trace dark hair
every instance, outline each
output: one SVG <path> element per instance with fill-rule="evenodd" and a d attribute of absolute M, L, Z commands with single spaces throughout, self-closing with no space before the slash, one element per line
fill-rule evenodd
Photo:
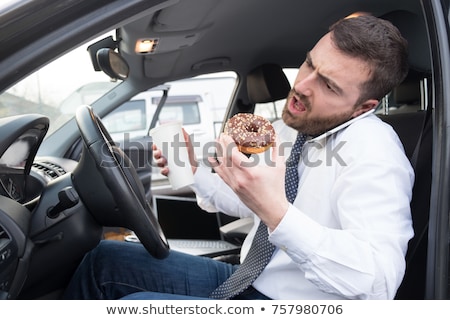
<path fill-rule="evenodd" d="M 402 36 L 399 31 L 391 22 L 369 15 L 362 15 L 357 17 L 343 19 L 334 24 L 330 28 L 331 38 L 336 47 L 345 54 L 361 59 L 369 64 L 371 68 L 371 72 L 369 80 L 360 87 L 361 92 L 359 100 L 357 104 L 361 103 L 368 99 L 375 99 L 380 100 L 396 86 L 402 82 L 408 73 L 408 45 L 406 40 Z"/>

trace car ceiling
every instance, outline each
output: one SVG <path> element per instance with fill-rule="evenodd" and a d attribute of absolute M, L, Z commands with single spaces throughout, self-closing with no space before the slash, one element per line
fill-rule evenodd
<path fill-rule="evenodd" d="M 276 63 L 284 67 L 298 67 L 307 53 L 333 22 L 356 11 L 368 12 L 377 16 L 384 16 L 398 25 L 405 37 L 412 39 L 410 45 L 413 49 L 412 66 L 421 71 L 429 69 L 428 49 L 424 23 L 421 17 L 421 9 L 419 1 L 403 0 L 366 0 L 362 1 L 348 0 L 297 1 L 287 0 L 268 1 L 258 0 L 223 0 L 219 1 L 203 0 L 184 0 L 131 23 L 123 28 L 120 34 L 123 40 L 120 45 L 120 49 L 131 65 L 133 76 L 148 80 L 180 78 L 197 74 L 225 70 L 233 70 L 242 75 L 260 64 L 269 63 Z M 159 43 L 155 53 L 146 55 L 134 55 L 134 46 L 137 39 L 146 37 L 159 38 Z"/>

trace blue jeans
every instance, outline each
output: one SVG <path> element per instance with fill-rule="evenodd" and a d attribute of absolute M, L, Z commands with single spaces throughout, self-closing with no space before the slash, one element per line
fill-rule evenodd
<path fill-rule="evenodd" d="M 64 299 L 195 299 L 206 299 L 212 291 L 229 277 L 237 267 L 227 263 L 204 257 L 189 255 L 172 250 L 167 258 L 161 260 L 153 258 L 141 244 L 136 243 L 113 241 L 101 241 L 99 245 L 86 255 L 74 275 L 64 294 Z M 255 290 L 251 288 L 236 298 L 238 299 L 269 299 Z"/>

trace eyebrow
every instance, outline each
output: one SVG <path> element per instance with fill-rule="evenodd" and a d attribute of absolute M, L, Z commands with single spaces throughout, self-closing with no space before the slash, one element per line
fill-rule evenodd
<path fill-rule="evenodd" d="M 342 88 L 337 85 L 333 80 L 327 77 L 319 72 L 317 72 L 318 77 L 323 81 L 326 83 L 328 83 L 337 93 L 341 95 L 343 92 Z M 314 65 L 314 64 L 311 57 L 310 51 L 309 50 L 306 54 L 306 61 L 310 64 L 311 68 L 315 70 L 316 68 Z"/>

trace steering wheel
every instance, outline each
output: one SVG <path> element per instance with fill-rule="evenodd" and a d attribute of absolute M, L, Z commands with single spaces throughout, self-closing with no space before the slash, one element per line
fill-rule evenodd
<path fill-rule="evenodd" d="M 84 105 L 77 108 L 76 119 L 84 144 L 85 150 L 91 156 L 104 183 L 111 194 L 111 201 L 115 202 L 115 212 L 107 212 L 108 217 L 103 213 L 92 212 L 93 216 L 99 215 L 98 220 L 116 224 L 115 226 L 124 227 L 134 231 L 139 240 L 151 255 L 160 259 L 165 258 L 169 252 L 169 246 L 161 228 L 146 198 L 144 188 L 133 164 L 126 154 L 115 144 L 99 118 L 94 112 L 92 107 Z M 91 177 L 91 182 L 94 183 L 95 177 Z"/>

